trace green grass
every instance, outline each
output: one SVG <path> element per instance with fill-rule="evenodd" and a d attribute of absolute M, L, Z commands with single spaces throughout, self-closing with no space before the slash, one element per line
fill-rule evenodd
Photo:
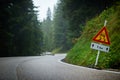
<path fill-rule="evenodd" d="M 106 20 L 108 21 L 107 24 L 107 28 L 109 35 L 111 44 L 110 45 L 110 51 L 108 53 L 102 52 L 101 53 L 99 59 L 99 61 L 97 67 L 102 68 L 115 68 L 120 69 L 120 3 L 119 1 L 117 5 L 112 7 L 107 10 L 105 10 L 98 16 L 97 16 L 93 19 L 87 22 L 84 30 L 82 35 L 79 39 L 77 43 L 75 45 L 68 53 L 65 59 L 66 62 L 78 65 L 85 66 L 92 66 L 94 65 L 97 53 L 97 50 L 94 50 L 90 48 L 90 45 L 92 41 L 93 43 L 92 39 L 103 26 L 104 25 L 104 21 Z"/>

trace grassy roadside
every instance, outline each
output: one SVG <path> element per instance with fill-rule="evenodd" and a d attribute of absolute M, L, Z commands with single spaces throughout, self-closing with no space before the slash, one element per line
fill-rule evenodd
<path fill-rule="evenodd" d="M 78 65 L 92 67 L 94 65 L 97 53 L 97 51 L 96 50 L 92 50 L 90 47 L 90 45 L 92 41 L 93 35 L 94 37 L 96 33 L 103 27 L 105 19 L 106 20 L 108 21 L 107 26 L 107 28 L 109 35 L 111 43 L 110 47 L 110 51 L 108 53 L 102 52 L 101 53 L 99 59 L 99 61 L 97 67 L 102 68 L 102 69 L 109 68 L 120 69 L 120 14 L 119 16 L 120 12 L 120 3 L 119 1 L 117 5 L 112 7 L 107 10 L 103 11 L 99 16 L 97 16 L 93 19 L 87 22 L 86 26 L 85 27 L 84 31 L 82 35 L 79 39 L 75 46 L 69 51 L 65 59 L 66 62 Z"/>

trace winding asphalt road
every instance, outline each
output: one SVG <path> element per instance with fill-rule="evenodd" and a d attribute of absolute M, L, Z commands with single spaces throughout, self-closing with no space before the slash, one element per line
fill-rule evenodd
<path fill-rule="evenodd" d="M 64 58 L 66 54 L 58 54 L 54 56 L 49 55 L 43 56 L 27 57 L 16 57 L 4 58 L 0 58 L 0 80 L 120 80 L 120 72 L 116 72 L 100 70 L 92 69 L 79 66 L 77 66 L 65 63 L 60 61 L 60 60 Z"/>

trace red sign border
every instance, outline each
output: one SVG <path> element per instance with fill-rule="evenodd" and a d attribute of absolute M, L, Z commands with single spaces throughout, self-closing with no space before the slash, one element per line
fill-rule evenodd
<path fill-rule="evenodd" d="M 110 45 L 110 40 L 109 39 L 107 30 L 105 26 L 97 33 L 98 34 L 94 36 L 96 37 L 93 37 L 92 41 L 93 40 L 97 42 L 100 42 L 101 43 Z M 96 40 L 97 36 L 100 35 L 103 30 L 105 30 L 105 32 L 108 42 L 100 41 L 101 40 Z"/>

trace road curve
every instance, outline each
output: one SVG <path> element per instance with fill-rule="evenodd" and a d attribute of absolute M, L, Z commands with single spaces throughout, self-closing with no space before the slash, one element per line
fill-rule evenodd
<path fill-rule="evenodd" d="M 48 55 L 44 56 L 28 57 L 18 57 L 4 58 L 0 58 L 0 80 L 120 80 L 120 72 L 113 72 L 98 70 L 82 67 L 69 64 L 59 61 L 64 58 L 66 54 L 58 54 L 54 56 Z"/>
<path fill-rule="evenodd" d="M 36 59 L 40 57 L 41 56 L 37 56 L 35 57 L 6 57 L 0 58 L 0 80 L 18 80 L 17 73 L 17 66 L 18 68 L 21 63 L 22 65 L 22 63 L 27 61 Z"/>
<path fill-rule="evenodd" d="M 32 60 L 27 61 L 23 63 L 17 68 L 17 72 L 18 78 L 20 80 L 120 80 L 120 73 L 115 73 L 109 72 L 98 70 L 87 68 L 83 67 L 75 66 L 61 62 L 59 61 L 66 56 L 65 55 L 65 54 L 58 54 L 54 56 L 43 56 L 39 58 Z"/>

